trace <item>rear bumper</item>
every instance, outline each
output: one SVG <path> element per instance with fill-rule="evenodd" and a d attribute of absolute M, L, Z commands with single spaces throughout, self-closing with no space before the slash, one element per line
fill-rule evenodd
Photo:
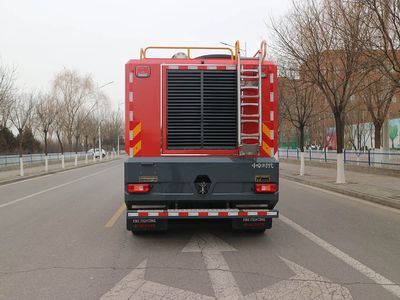
<path fill-rule="evenodd" d="M 136 157 L 127 159 L 124 166 L 125 178 L 125 201 L 128 207 L 132 205 L 159 205 L 165 208 L 217 208 L 236 207 L 236 205 L 257 204 L 267 205 L 270 210 L 277 204 L 279 196 L 279 163 L 273 158 L 213 157 Z M 257 179 L 278 184 L 278 192 L 269 194 L 263 194 L 255 193 L 254 188 Z M 150 183 L 150 193 L 138 194 L 132 194 L 127 192 L 128 183 Z M 202 194 L 199 190 L 198 181 L 204 178 L 209 181 L 206 188 L 206 193 Z"/>
<path fill-rule="evenodd" d="M 241 228 L 252 229 L 271 228 L 272 224 L 272 218 L 279 218 L 279 211 L 275 210 L 257 209 L 250 210 L 228 209 L 173 209 L 171 210 L 128 210 L 126 216 L 127 226 L 127 230 L 137 230 L 141 231 L 152 230 L 166 230 L 168 226 L 168 220 L 202 219 L 211 219 L 232 220 L 233 227 L 238 229 Z"/>

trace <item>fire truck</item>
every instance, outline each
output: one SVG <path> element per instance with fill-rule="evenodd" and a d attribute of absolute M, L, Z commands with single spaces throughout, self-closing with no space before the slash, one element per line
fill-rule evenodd
<path fill-rule="evenodd" d="M 259 50 L 251 57 L 242 56 L 239 41 L 233 47 L 148 47 L 140 50 L 140 59 L 129 60 L 125 66 L 125 142 L 125 149 L 129 156 L 124 164 L 124 197 L 127 209 L 127 229 L 133 232 L 167 230 L 170 220 L 201 219 L 224 219 L 230 221 L 233 228 L 262 232 L 272 227 L 272 218 L 278 218 L 279 212 L 274 209 L 278 201 L 279 191 L 279 166 L 276 154 L 278 148 L 277 139 L 277 67 L 273 62 L 266 60 L 266 42 L 262 42 Z M 194 52 L 210 53 L 193 57 Z M 164 58 L 167 51 L 177 53 Z M 158 53 L 157 57 L 149 57 L 151 53 Z"/>

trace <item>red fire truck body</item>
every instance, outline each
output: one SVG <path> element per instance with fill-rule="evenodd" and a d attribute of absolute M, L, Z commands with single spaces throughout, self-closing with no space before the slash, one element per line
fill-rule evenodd
<path fill-rule="evenodd" d="M 127 206 L 127 228 L 133 232 L 166 229 L 169 219 L 199 218 L 203 219 L 212 218 L 231 219 L 235 228 L 262 230 L 271 228 L 272 218 L 278 217 L 279 212 L 273 209 L 278 201 L 279 186 L 278 165 L 275 155 L 278 148 L 277 139 L 277 69 L 275 64 L 265 60 L 265 42 L 253 58 L 240 57 L 240 47 L 237 41 L 235 53 L 230 48 L 182 47 L 149 47 L 141 51 L 140 59 L 128 61 L 125 67 L 126 100 L 125 109 L 125 149 L 129 156 L 125 163 L 125 202 Z M 171 58 L 146 58 L 147 51 L 157 49 L 185 49 L 187 54 L 180 52 Z M 189 57 L 192 50 L 228 50 L 230 55 L 211 54 L 193 58 Z"/>

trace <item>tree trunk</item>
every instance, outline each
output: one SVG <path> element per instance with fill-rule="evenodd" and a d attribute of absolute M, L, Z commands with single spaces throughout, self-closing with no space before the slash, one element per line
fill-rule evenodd
<path fill-rule="evenodd" d="M 64 154 L 64 150 L 60 135 L 60 132 L 58 131 L 56 131 L 57 138 L 60 146 L 61 154 Z"/>
<path fill-rule="evenodd" d="M 305 135 L 305 131 L 304 133 L 305 128 L 304 126 L 300 126 L 298 129 L 300 136 L 300 151 L 303 152 L 304 152 L 304 145 Z"/>
<path fill-rule="evenodd" d="M 337 153 L 343 153 L 344 145 L 344 127 L 345 123 L 344 118 L 344 112 L 340 111 L 341 112 L 335 112 L 334 114 L 336 130 L 336 137 L 337 149 Z"/>
<path fill-rule="evenodd" d="M 78 151 L 78 146 L 80 135 L 76 135 L 78 136 L 75 136 L 75 153 L 79 152 Z"/>
<path fill-rule="evenodd" d="M 339 111 L 334 113 L 336 129 L 337 151 L 337 176 L 336 183 L 340 184 L 344 184 L 346 182 L 345 178 L 344 161 L 344 156 L 343 152 L 344 146 L 344 130 L 345 120 L 344 116 L 345 116 L 343 111 Z"/>
<path fill-rule="evenodd" d="M 298 126 L 299 136 L 300 155 L 300 176 L 303 176 L 305 172 L 305 159 L 304 148 L 305 132 L 305 128 L 302 124 L 299 128 Z"/>
<path fill-rule="evenodd" d="M 47 140 L 48 131 L 44 131 L 44 145 L 45 143 L 44 147 L 45 145 L 44 150 L 46 157 L 48 153 L 48 138 Z"/>
<path fill-rule="evenodd" d="M 382 125 L 380 123 L 376 122 L 375 124 L 374 122 L 375 133 L 374 131 L 375 145 L 375 149 L 380 149 L 381 147 L 381 137 Z"/>
<path fill-rule="evenodd" d="M 88 137 L 89 136 L 85 135 L 84 147 L 84 151 L 87 152 L 88 150 Z"/>
<path fill-rule="evenodd" d="M 73 147 L 72 148 L 73 143 L 72 139 L 73 140 L 72 136 L 67 136 L 68 146 L 68 151 L 72 151 Z"/>
<path fill-rule="evenodd" d="M 392 149 L 394 149 L 395 148 L 394 143 L 394 139 L 391 140 L 392 144 Z"/>
<path fill-rule="evenodd" d="M 23 153 L 23 129 L 21 128 L 18 129 L 19 135 L 19 156 L 22 157 Z"/>

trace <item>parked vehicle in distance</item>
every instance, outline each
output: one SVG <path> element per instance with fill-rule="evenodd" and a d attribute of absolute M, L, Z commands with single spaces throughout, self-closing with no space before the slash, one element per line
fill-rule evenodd
<path fill-rule="evenodd" d="M 92 148 L 87 151 L 87 154 L 95 157 L 96 158 L 100 158 L 100 153 L 99 148 L 95 148 L 95 149 Z M 106 155 L 106 151 L 103 149 L 101 150 L 103 159 Z"/>

